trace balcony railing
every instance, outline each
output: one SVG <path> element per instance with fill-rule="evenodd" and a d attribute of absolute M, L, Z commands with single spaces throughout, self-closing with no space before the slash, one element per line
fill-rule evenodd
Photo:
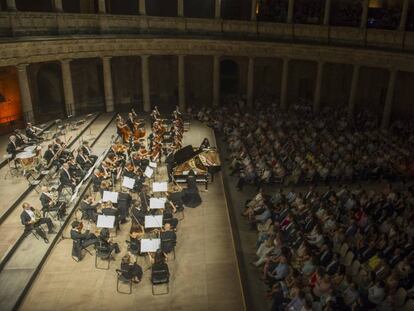
<path fill-rule="evenodd" d="M 295 43 L 317 43 L 337 45 L 343 45 L 409 51 L 414 50 L 414 32 L 334 26 L 294 24 L 214 19 L 210 19 L 175 17 L 157 17 L 126 15 L 49 13 L 21 12 L 0 12 L 0 36 L 6 39 L 34 36 L 83 35 L 110 34 L 118 35 L 139 34 L 189 36 L 203 36 L 233 38 L 285 41 Z"/>

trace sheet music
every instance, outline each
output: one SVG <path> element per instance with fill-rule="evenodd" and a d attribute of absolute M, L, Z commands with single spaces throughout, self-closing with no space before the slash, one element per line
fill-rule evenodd
<path fill-rule="evenodd" d="M 150 209 L 161 209 L 165 208 L 166 198 L 150 198 Z"/>
<path fill-rule="evenodd" d="M 153 216 L 145 216 L 145 223 L 144 227 L 147 228 L 161 228 L 163 224 L 163 215 L 157 215 Z"/>
<path fill-rule="evenodd" d="M 122 186 L 123 187 L 130 189 L 133 189 L 135 184 L 135 179 L 125 176 L 124 175 Z"/>
<path fill-rule="evenodd" d="M 168 191 L 168 182 L 155 182 L 153 183 L 153 187 L 152 191 L 155 192 L 164 192 Z"/>
<path fill-rule="evenodd" d="M 119 192 L 104 191 L 103 193 L 103 197 L 102 201 L 105 202 L 111 201 L 113 203 L 117 203 L 118 199 Z"/>
<path fill-rule="evenodd" d="M 100 228 L 114 228 L 115 220 L 115 216 L 111 215 L 98 215 L 96 228 L 97 227 Z"/>
<path fill-rule="evenodd" d="M 157 167 L 157 163 L 155 162 L 149 162 L 149 166 L 152 168 L 156 168 Z"/>
<path fill-rule="evenodd" d="M 151 178 L 153 174 L 153 169 L 151 167 L 147 166 L 145 170 L 144 174 L 146 177 Z"/>
<path fill-rule="evenodd" d="M 159 249 L 161 244 L 161 240 L 159 239 L 141 239 L 141 247 L 140 251 L 143 252 L 155 252 Z"/>

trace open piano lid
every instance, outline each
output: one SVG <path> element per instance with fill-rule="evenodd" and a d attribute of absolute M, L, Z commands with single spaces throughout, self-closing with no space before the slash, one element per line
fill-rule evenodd
<path fill-rule="evenodd" d="M 174 154 L 173 167 L 175 167 L 184 163 L 195 157 L 204 151 L 199 149 L 198 149 L 194 151 L 192 145 L 187 145 L 179 150 Z"/>

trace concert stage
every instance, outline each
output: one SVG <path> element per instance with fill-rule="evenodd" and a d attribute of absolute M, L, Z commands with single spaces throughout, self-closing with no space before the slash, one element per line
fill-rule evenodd
<path fill-rule="evenodd" d="M 86 255 L 79 264 L 71 258 L 72 239 L 63 239 L 53 248 L 22 304 L 20 310 L 34 311 L 57 310 L 163 310 L 189 310 L 193 311 L 212 310 L 238 311 L 245 309 L 243 296 L 229 219 L 221 173 L 218 174 L 206 193 L 203 186 L 199 185 L 203 203 L 196 209 L 185 208 L 185 219 L 178 224 L 176 258 L 169 257 L 168 263 L 171 275 L 170 282 L 170 291 L 168 295 L 153 296 L 151 290 L 149 262 L 142 257 L 137 258 L 144 271 L 144 275 L 140 284 L 133 284 L 131 295 L 117 293 L 116 287 L 117 275 L 115 271 L 120 265 L 120 260 L 126 252 L 127 246 L 125 242 L 128 238 L 130 223 L 124 224 L 114 239 L 121 246 L 121 253 L 114 256 L 116 260 L 111 262 L 109 270 L 99 270 L 95 268 L 95 256 Z M 209 138 L 212 146 L 216 146 L 213 130 L 194 120 L 191 125 L 190 131 L 185 133 L 183 145 L 191 144 L 198 147 L 204 137 Z M 111 135 L 115 134 L 115 126 L 110 126 L 94 149 L 96 153 L 108 147 Z M 33 240 L 30 248 L 44 244 L 40 241 Z M 69 237 L 69 228 L 65 228 L 63 236 Z"/>

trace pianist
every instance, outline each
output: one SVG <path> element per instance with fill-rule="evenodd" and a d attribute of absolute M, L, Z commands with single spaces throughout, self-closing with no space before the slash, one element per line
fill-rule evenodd
<path fill-rule="evenodd" d="M 199 206 L 202 202 L 202 200 L 198 190 L 196 179 L 196 175 L 194 171 L 192 170 L 191 169 L 187 177 L 187 188 L 183 189 L 182 192 L 182 198 L 183 202 L 186 207 L 194 208 Z"/>

